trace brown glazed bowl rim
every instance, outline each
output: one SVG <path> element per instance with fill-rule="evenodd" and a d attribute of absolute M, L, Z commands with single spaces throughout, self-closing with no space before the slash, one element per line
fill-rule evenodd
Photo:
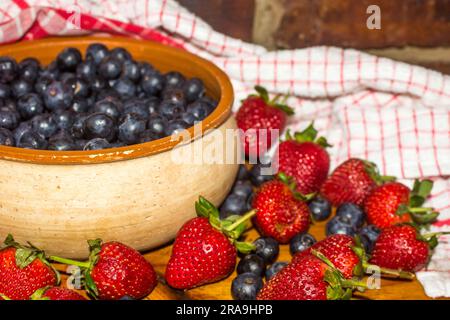
<path fill-rule="evenodd" d="M 104 37 L 86 36 L 82 37 L 61 37 L 22 42 L 0 46 L 0 55 L 13 55 L 16 49 L 25 50 L 43 50 L 47 47 L 56 44 L 60 45 L 66 43 L 68 47 L 95 42 L 101 42 L 107 44 L 120 42 L 121 46 L 134 45 L 144 46 L 162 53 L 187 59 L 195 66 L 204 69 L 213 76 L 220 88 L 220 97 L 217 107 L 208 117 L 194 127 L 186 129 L 190 137 L 189 143 L 204 135 L 207 131 L 218 127 L 226 121 L 230 115 L 234 96 L 232 85 L 229 78 L 221 69 L 211 62 L 184 50 L 150 41 L 139 40 L 116 36 Z M 180 142 L 171 140 L 171 136 L 145 143 L 110 149 L 87 151 L 66 151 L 34 150 L 0 145 L 0 159 L 38 164 L 58 165 L 81 164 L 95 164 L 127 160 L 153 155 L 173 149 Z M 183 143 L 188 142 L 183 139 Z"/>

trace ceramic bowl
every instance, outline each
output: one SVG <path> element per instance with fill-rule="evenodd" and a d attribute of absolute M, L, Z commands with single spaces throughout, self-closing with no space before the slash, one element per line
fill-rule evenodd
<path fill-rule="evenodd" d="M 203 195 L 217 205 L 222 201 L 231 188 L 238 168 L 237 164 L 224 164 L 220 161 L 205 163 L 186 158 L 192 150 L 213 150 L 216 139 L 210 138 L 236 128 L 231 112 L 233 92 L 229 79 L 219 68 L 207 61 L 182 50 L 151 42 L 120 38 L 68 37 L 26 42 L 0 47 L 0 56 L 8 55 L 20 60 L 27 57 L 34 57 L 47 65 L 65 47 L 75 47 L 84 52 L 88 45 L 95 42 L 100 42 L 111 48 L 120 46 L 128 49 L 136 60 L 149 62 L 162 71 L 176 70 L 188 77 L 199 77 L 204 81 L 208 95 L 220 101 L 216 110 L 202 122 L 194 132 L 194 127 L 188 130 L 190 137 L 181 144 L 168 137 L 147 143 L 124 147 L 97 151 L 78 151 L 62 152 L 31 150 L 0 146 L 0 237 L 4 238 L 9 232 L 20 242 L 29 241 L 49 253 L 72 258 L 86 258 L 88 254 L 86 240 L 95 238 L 120 241 L 139 250 L 147 250 L 171 241 L 183 223 L 195 215 L 194 204 L 199 195 Z M 230 139 L 226 148 L 236 150 L 238 139 Z"/>

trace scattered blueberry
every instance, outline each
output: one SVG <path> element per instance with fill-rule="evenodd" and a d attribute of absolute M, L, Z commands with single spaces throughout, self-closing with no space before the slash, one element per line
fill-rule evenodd
<path fill-rule="evenodd" d="M 258 293 L 263 287 L 263 282 L 261 277 L 256 275 L 252 273 L 244 273 L 239 275 L 234 279 L 233 278 L 231 289 L 232 295 L 235 300 L 255 300 Z"/>
<path fill-rule="evenodd" d="M 349 235 L 353 237 L 356 233 L 354 228 L 355 227 L 351 225 L 349 220 L 340 216 L 336 216 L 326 223 L 326 232 L 327 236 L 335 234 L 344 234 Z"/>
<path fill-rule="evenodd" d="M 264 183 L 273 179 L 273 175 L 267 174 L 263 174 L 262 170 L 268 168 L 272 165 L 270 163 L 268 164 L 256 164 L 251 168 L 250 173 L 250 179 L 254 186 L 258 187 Z"/>
<path fill-rule="evenodd" d="M 292 238 L 289 245 L 290 252 L 293 257 L 296 253 L 297 253 L 301 252 L 309 248 L 315 243 L 316 243 L 316 240 L 311 234 L 307 233 L 299 233 Z"/>
<path fill-rule="evenodd" d="M 237 272 L 238 274 L 247 273 L 253 273 L 256 275 L 260 276 L 264 275 L 265 271 L 265 263 L 263 258 L 256 254 L 248 254 L 243 257 L 239 262 L 237 266 Z"/>
<path fill-rule="evenodd" d="M 263 259 L 266 264 L 272 263 L 277 257 L 279 253 L 279 246 L 278 242 L 274 239 L 269 237 L 260 237 L 253 242 L 256 248 L 255 253 Z"/>
<path fill-rule="evenodd" d="M 118 300 L 137 300 L 133 298 L 127 295 L 126 295 L 122 297 Z"/>
<path fill-rule="evenodd" d="M 380 229 L 373 225 L 369 225 L 362 227 L 358 234 L 364 247 L 366 252 L 370 254 L 372 252 L 373 248 L 374 245 L 381 231 Z"/>
<path fill-rule="evenodd" d="M 311 215 L 314 221 L 321 221 L 325 220 L 330 216 L 331 212 L 331 204 L 327 199 L 319 197 L 315 197 L 308 205 L 311 213 Z"/>
<path fill-rule="evenodd" d="M 247 205 L 246 198 L 233 194 L 231 194 L 227 196 L 227 197 L 220 207 L 220 215 L 222 219 L 228 217 L 226 216 L 235 215 L 240 215 L 246 212 L 247 212 Z"/>
<path fill-rule="evenodd" d="M 352 203 L 344 203 L 337 208 L 336 215 L 342 217 L 344 220 L 349 221 L 352 226 L 356 229 L 360 228 L 364 223 L 365 217 L 364 211 L 363 211 L 361 207 Z"/>
<path fill-rule="evenodd" d="M 268 281 L 280 271 L 289 263 L 281 261 L 280 261 L 276 261 L 278 262 L 275 262 L 266 269 L 265 276 L 267 281 Z"/>
<path fill-rule="evenodd" d="M 245 165 L 241 164 L 239 167 L 239 170 L 237 176 L 237 180 L 245 180 L 249 178 L 249 173 Z"/>
<path fill-rule="evenodd" d="M 234 186 L 233 185 L 232 193 L 241 197 L 247 198 L 248 197 L 252 194 L 253 190 L 253 188 L 251 182 L 247 180 L 237 180 Z"/>

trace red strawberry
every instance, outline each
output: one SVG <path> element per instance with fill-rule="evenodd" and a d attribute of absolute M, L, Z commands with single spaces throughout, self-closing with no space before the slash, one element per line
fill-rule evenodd
<path fill-rule="evenodd" d="M 271 147 L 272 137 L 271 129 L 281 131 L 285 128 L 287 116 L 294 113 L 292 109 L 284 104 L 278 103 L 279 95 L 269 102 L 269 95 L 266 89 L 257 85 L 255 89 L 259 95 L 251 95 L 243 101 L 241 106 L 236 115 L 237 127 L 243 131 L 242 141 L 244 149 L 246 155 L 252 157 L 256 157 L 263 154 Z"/>
<path fill-rule="evenodd" d="M 286 136 L 286 140 L 280 143 L 278 151 L 279 155 L 279 171 L 293 178 L 297 184 L 297 191 L 303 194 L 308 194 L 317 192 L 325 181 L 327 177 L 330 165 L 329 155 L 325 149 L 329 145 L 324 137 L 317 138 L 317 133 L 312 124 L 302 132 L 296 132 L 293 137 L 288 131 Z"/>
<path fill-rule="evenodd" d="M 43 287 L 45 288 L 38 289 L 31 297 L 32 300 L 86 300 L 85 298 L 75 291 L 69 289 L 58 287 Z"/>
<path fill-rule="evenodd" d="M 257 296 L 257 300 L 322 300 L 349 299 L 352 294 L 352 289 L 359 285 L 364 286 L 355 281 L 344 279 L 340 272 L 332 267 L 332 264 L 321 259 L 311 254 L 307 254 L 295 259 L 280 271 L 266 283 Z"/>
<path fill-rule="evenodd" d="M 395 224 L 414 221 L 419 224 L 426 224 L 435 220 L 439 214 L 431 208 L 421 208 L 420 206 L 424 203 L 432 188 L 433 182 L 429 180 L 420 181 L 416 180 L 412 191 L 402 183 L 394 182 L 389 183 L 376 187 L 366 200 L 365 205 L 365 209 L 367 216 L 368 222 L 380 228 L 385 228 Z"/>
<path fill-rule="evenodd" d="M 295 255 L 293 259 L 298 259 L 306 255 L 310 254 L 312 250 L 319 252 L 325 256 L 335 267 L 338 270 L 342 273 L 345 278 L 349 279 L 355 276 L 361 276 L 367 269 L 374 270 L 375 266 L 367 263 L 367 258 L 363 249 L 360 244 L 355 241 L 351 236 L 339 234 L 334 234 L 316 243 L 310 248 Z M 408 272 L 383 268 L 380 268 L 381 273 L 386 276 L 405 279 L 413 279 L 414 275 Z"/>
<path fill-rule="evenodd" d="M 23 246 L 14 241 L 12 236 L 9 234 L 4 243 L 6 247 L 0 250 L 0 293 L 5 296 L 13 300 L 28 300 L 33 293 L 38 289 L 44 286 L 59 284 L 59 274 L 50 264 L 45 257 L 45 253 L 31 245 L 27 246 Z"/>
<path fill-rule="evenodd" d="M 151 293 L 157 284 L 157 279 L 156 274 L 152 266 L 138 251 L 119 242 L 110 242 L 104 243 L 99 239 L 88 241 L 90 248 L 90 256 L 88 261 L 82 262 L 72 260 L 53 256 L 49 259 L 58 262 L 78 266 L 82 268 L 85 279 L 85 286 L 90 295 L 101 300 L 117 300 L 126 295 L 135 299 L 140 299 L 145 297 Z"/>
<path fill-rule="evenodd" d="M 430 249 L 433 249 L 437 244 L 437 236 L 445 233 L 438 233 L 421 236 L 413 226 L 409 225 L 396 225 L 383 229 L 376 242 L 374 248 L 370 262 L 377 265 L 388 268 L 399 269 L 414 272 L 419 270 L 426 266 L 428 262 L 430 254 Z"/>
<path fill-rule="evenodd" d="M 310 222 L 310 212 L 306 203 L 295 190 L 295 184 L 288 185 L 289 181 L 284 174 L 278 174 L 279 179 L 274 180 L 264 183 L 257 192 L 254 197 L 252 207 L 256 210 L 255 223 L 261 233 L 266 236 L 271 237 L 282 243 L 288 243 L 292 237 L 299 233 L 304 232 L 309 228 Z"/>
<path fill-rule="evenodd" d="M 199 200 L 196 204 L 196 210 L 199 216 L 188 221 L 182 226 L 177 235 L 172 249 L 172 253 L 166 269 L 165 277 L 167 282 L 171 287 L 179 289 L 187 289 L 218 281 L 228 276 L 235 269 L 237 254 L 236 249 L 246 253 L 254 247 L 251 245 L 236 241 L 245 230 L 247 220 L 255 214 L 253 210 L 243 216 L 231 216 L 224 220 L 219 220 L 219 212 L 216 207 L 201 196 Z"/>
<path fill-rule="evenodd" d="M 328 178 L 322 186 L 320 191 L 322 195 L 330 201 L 335 207 L 347 202 L 353 203 L 358 205 L 362 205 L 367 197 L 377 185 L 387 180 L 392 180 L 392 177 L 380 176 L 376 165 L 367 161 L 358 159 L 352 158 L 339 165 Z"/>

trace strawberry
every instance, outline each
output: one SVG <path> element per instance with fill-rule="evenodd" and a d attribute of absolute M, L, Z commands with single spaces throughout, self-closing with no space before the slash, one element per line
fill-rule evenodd
<path fill-rule="evenodd" d="M 241 138 L 245 153 L 247 156 L 255 158 L 265 153 L 271 147 L 273 136 L 271 130 L 277 130 L 281 131 L 285 128 L 287 117 L 294 113 L 290 107 L 278 102 L 280 96 L 276 96 L 273 100 L 269 100 L 269 95 L 266 89 L 260 86 L 254 86 L 258 95 L 251 95 L 244 100 L 240 108 L 236 114 L 237 127 L 243 131 Z"/>
<path fill-rule="evenodd" d="M 293 260 L 266 283 L 257 296 L 257 300 L 324 300 L 347 299 L 351 297 L 353 289 L 360 286 L 365 288 L 365 285 L 361 284 L 354 280 L 345 279 L 339 271 L 334 268 L 331 262 L 318 252 L 314 252 L 315 255 L 311 254 L 307 254 Z"/>
<path fill-rule="evenodd" d="M 278 179 L 272 180 L 264 183 L 256 193 L 253 200 L 252 207 L 256 210 L 255 223 L 260 232 L 265 236 L 271 237 L 281 243 L 288 243 L 292 237 L 299 233 L 304 232 L 309 228 L 310 222 L 310 211 L 302 195 L 295 191 L 296 187 L 295 183 L 290 182 L 293 181 L 283 174 L 278 174 Z"/>
<path fill-rule="evenodd" d="M 56 285 L 59 283 L 59 274 L 50 264 L 45 257 L 45 253 L 30 244 L 27 246 L 23 246 L 16 242 L 9 234 L 4 242 L 5 246 L 0 252 L 0 293 L 5 296 L 13 300 L 28 300 L 33 293 L 38 289 L 45 286 Z"/>
<path fill-rule="evenodd" d="M 342 274 L 345 278 L 349 279 L 355 276 L 362 276 L 365 271 L 370 270 L 374 270 L 376 266 L 383 275 L 393 278 L 413 279 L 414 275 L 408 272 L 383 268 L 373 265 L 367 263 L 367 257 L 362 246 L 360 245 L 359 241 L 355 241 L 351 236 L 340 234 L 334 234 L 316 243 L 311 247 L 304 251 L 300 252 L 294 256 L 294 260 L 309 254 L 314 250 L 324 255 Z"/>
<path fill-rule="evenodd" d="M 69 289 L 58 287 L 44 287 L 37 290 L 31 297 L 32 300 L 86 300 L 84 297 L 75 291 Z"/>
<path fill-rule="evenodd" d="M 385 181 L 392 180 L 394 177 L 380 176 L 376 165 L 370 162 L 359 159 L 353 158 L 346 161 L 337 167 L 321 187 L 320 193 L 331 202 L 335 207 L 347 202 L 353 203 L 358 205 L 362 205 L 367 197 L 377 185 L 381 184 Z"/>
<path fill-rule="evenodd" d="M 312 124 L 301 132 L 296 132 L 293 137 L 288 130 L 286 136 L 286 140 L 281 142 L 278 149 L 279 163 L 279 171 L 293 178 L 297 185 L 297 191 L 303 194 L 308 194 L 317 192 L 325 181 L 327 177 L 330 165 L 330 160 L 329 155 L 325 149 L 326 147 L 330 146 L 327 142 L 325 138 L 321 137 L 317 139 L 317 132 Z"/>
<path fill-rule="evenodd" d="M 388 268 L 399 269 L 414 272 L 419 270 L 426 266 L 430 256 L 430 252 L 437 244 L 437 236 L 449 233 L 434 233 L 426 235 L 420 235 L 417 230 L 411 225 L 405 224 L 391 226 L 383 229 L 376 242 L 374 248 L 370 262 L 377 265 Z"/>
<path fill-rule="evenodd" d="M 218 281 L 228 276 L 235 269 L 237 254 L 237 250 L 246 253 L 254 249 L 253 245 L 237 241 L 240 236 L 246 229 L 246 221 L 254 215 L 254 210 L 242 216 L 234 215 L 220 221 L 218 209 L 211 203 L 201 196 L 195 206 L 198 216 L 186 222 L 179 231 L 174 242 L 171 256 L 166 269 L 165 276 L 167 283 L 172 287 L 178 289 L 188 289 Z"/>
<path fill-rule="evenodd" d="M 433 182 L 429 180 L 420 181 L 416 180 L 412 191 L 406 186 L 397 182 L 392 182 L 376 187 L 368 197 L 365 203 L 365 209 L 367 216 L 368 222 L 380 228 L 385 228 L 395 224 L 406 222 L 414 222 L 418 224 L 426 224 L 435 220 L 439 214 L 431 208 L 421 208 L 432 188 Z"/>
<path fill-rule="evenodd" d="M 54 256 L 49 257 L 53 261 L 71 265 L 79 266 L 83 271 L 85 282 L 84 284 L 88 292 L 92 297 L 103 300 L 118 300 L 124 296 L 128 296 L 136 299 L 140 299 L 145 297 L 151 293 L 157 284 L 157 276 L 152 266 L 138 251 L 119 242 L 114 241 L 104 243 L 99 239 L 88 241 L 90 252 L 89 260 L 85 262 L 77 261 Z"/>

